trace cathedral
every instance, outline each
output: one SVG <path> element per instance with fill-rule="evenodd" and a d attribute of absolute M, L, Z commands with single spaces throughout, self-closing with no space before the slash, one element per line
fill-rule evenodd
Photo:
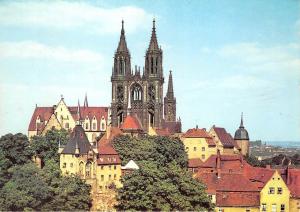
<path fill-rule="evenodd" d="M 117 127 L 127 132 L 141 134 L 147 133 L 153 135 L 162 134 L 169 135 L 181 132 L 181 120 L 176 118 L 176 99 L 174 95 L 172 72 L 169 73 L 168 88 L 165 97 L 163 91 L 164 80 L 162 60 L 163 56 L 162 49 L 159 47 L 156 35 L 155 20 L 153 20 L 153 24 L 152 33 L 149 46 L 146 52 L 145 63 L 142 74 L 140 68 L 135 67 L 134 72 L 131 67 L 131 59 L 130 52 L 127 46 L 123 20 L 119 43 L 116 51 L 114 57 L 111 80 L 112 86 L 112 92 L 111 107 L 92 107 L 88 105 L 87 95 L 85 98 L 83 107 L 78 102 L 78 106 L 68 106 L 62 96 L 60 101 L 52 107 L 36 107 L 32 116 L 28 129 L 28 138 L 37 135 L 43 135 L 49 130 L 53 128 L 59 129 L 63 128 L 67 130 L 72 131 L 76 124 L 77 118 L 77 112 L 79 111 L 80 116 L 79 120 L 88 138 L 91 143 L 95 142 L 98 137 L 105 132 L 108 126 Z"/>
<path fill-rule="evenodd" d="M 176 119 L 176 99 L 174 95 L 172 73 L 170 70 L 167 91 L 165 98 L 163 91 L 164 80 L 163 65 L 163 50 L 159 47 L 156 34 L 155 20 L 153 20 L 152 32 L 150 42 L 145 57 L 145 63 L 142 70 L 136 66 L 133 72 L 131 65 L 131 55 L 126 42 L 124 26 L 124 20 L 122 23 L 121 33 L 119 43 L 116 52 L 115 52 L 111 78 L 112 88 L 111 117 L 112 127 L 120 127 L 128 115 L 135 116 L 141 124 L 144 131 L 148 132 L 150 127 L 156 129 L 167 129 L 172 133 L 177 133 L 181 132 L 181 121 Z"/>

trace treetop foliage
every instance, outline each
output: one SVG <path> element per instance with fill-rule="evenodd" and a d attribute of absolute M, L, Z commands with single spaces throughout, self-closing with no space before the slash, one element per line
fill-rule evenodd
<path fill-rule="evenodd" d="M 142 138 L 134 138 L 127 136 L 121 136 L 114 139 L 113 144 L 121 159 L 124 165 L 131 159 L 135 161 L 139 165 L 140 169 L 126 175 L 122 179 L 123 187 L 118 190 L 116 210 L 133 210 L 144 211 L 148 210 L 161 211 L 169 211 L 173 210 L 186 211 L 203 211 L 212 210 L 213 206 L 205 192 L 205 186 L 200 182 L 192 178 L 191 173 L 187 171 L 187 155 L 185 151 L 184 146 L 180 140 L 176 138 L 163 137 L 157 136 L 146 136 Z"/>
<path fill-rule="evenodd" d="M 183 143 L 177 138 L 173 138 L 157 136 L 145 136 L 141 138 L 137 138 L 126 136 L 119 136 L 113 140 L 113 145 L 116 150 L 120 156 L 123 166 L 130 161 L 128 160 L 134 160 L 135 162 L 146 161 L 152 161 L 156 163 L 161 166 L 164 166 L 173 161 L 175 161 L 181 168 L 187 167 L 187 155 Z"/>

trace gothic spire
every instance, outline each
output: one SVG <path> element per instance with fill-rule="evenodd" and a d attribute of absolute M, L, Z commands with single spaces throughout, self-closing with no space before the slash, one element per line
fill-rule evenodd
<path fill-rule="evenodd" d="M 122 20 L 122 25 L 120 39 L 117 50 L 117 52 L 129 52 L 127 46 L 125 35 L 124 24 L 124 20 Z"/>
<path fill-rule="evenodd" d="M 173 83 L 172 75 L 172 71 L 170 70 L 168 83 L 167 96 L 169 99 L 173 99 L 174 98 Z"/>
<path fill-rule="evenodd" d="M 86 92 L 84 102 L 84 107 L 88 107 L 88 103 L 87 94 Z"/>
<path fill-rule="evenodd" d="M 80 107 L 79 98 L 78 100 L 77 113 L 77 125 L 81 124 L 80 123 L 81 117 L 80 111 Z"/>
<path fill-rule="evenodd" d="M 243 113 L 242 111 L 241 116 L 240 128 L 244 128 L 243 121 Z"/>
<path fill-rule="evenodd" d="M 159 50 L 157 39 L 156 34 L 155 19 L 153 19 L 153 23 L 152 32 L 151 38 L 148 50 Z"/>

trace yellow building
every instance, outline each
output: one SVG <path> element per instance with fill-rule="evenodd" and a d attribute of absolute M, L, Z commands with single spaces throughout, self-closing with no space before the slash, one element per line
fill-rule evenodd
<path fill-rule="evenodd" d="M 215 125 L 210 129 L 209 133 L 216 145 L 217 150 L 219 150 L 221 154 L 232 155 L 240 152 L 238 150 L 239 148 L 238 146 L 230 134 L 226 132 L 227 131 L 223 128 L 217 127 Z"/>
<path fill-rule="evenodd" d="M 260 193 L 260 211 L 265 211 L 270 212 L 281 211 L 279 212 L 289 211 L 290 192 L 287 186 L 280 175 L 276 169 L 274 173 L 262 189 Z"/>
<path fill-rule="evenodd" d="M 28 137 L 30 138 L 35 135 L 45 134 L 49 130 L 53 128 L 58 129 L 63 128 L 70 131 L 75 127 L 76 123 L 78 111 L 79 109 L 80 121 L 82 125 L 89 141 L 91 143 L 95 142 L 97 137 L 101 135 L 100 134 L 105 132 L 108 124 L 109 124 L 110 111 L 108 107 L 92 107 L 88 106 L 87 96 L 85 99 L 84 106 L 80 106 L 72 107 L 67 106 L 63 97 L 61 97 L 60 101 L 52 107 L 36 107 L 32 116 L 28 129 Z"/>
<path fill-rule="evenodd" d="M 60 169 L 64 175 L 72 174 L 79 175 L 82 179 L 86 179 L 88 183 L 92 184 L 96 183 L 96 174 L 97 164 L 96 162 L 98 150 L 90 144 L 81 125 L 76 125 L 73 130 L 70 136 L 70 140 L 68 142 L 64 147 L 60 146 L 59 150 L 60 158 Z"/>
<path fill-rule="evenodd" d="M 185 147 L 186 151 L 188 155 L 188 159 L 194 159 L 198 158 L 202 160 L 203 161 L 207 160 L 210 156 L 215 154 L 217 153 L 216 148 L 216 146 L 212 138 L 205 130 L 206 129 L 199 129 L 197 126 L 196 128 L 190 129 L 185 132 L 181 138 L 181 139 Z"/>

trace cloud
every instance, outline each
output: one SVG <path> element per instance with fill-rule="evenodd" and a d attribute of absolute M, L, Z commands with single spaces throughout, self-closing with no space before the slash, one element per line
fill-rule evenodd
<path fill-rule="evenodd" d="M 14 2 L 8 1 L 0 5 L 0 26 L 43 27 L 61 29 L 84 28 L 86 32 L 97 33 L 112 33 L 119 32 L 121 19 L 125 19 L 126 31 L 131 32 L 136 30 L 137 28 L 142 27 L 148 22 L 150 27 L 153 15 L 148 13 L 141 8 L 133 6 L 127 6 L 115 8 L 105 8 L 84 2 L 54 1 L 29 1 Z"/>
<path fill-rule="evenodd" d="M 257 43 L 237 43 L 235 44 L 227 45 L 217 50 L 217 54 L 222 57 L 229 60 L 234 61 L 233 65 L 234 64 L 244 69 L 250 69 L 256 71 L 262 71 L 270 73 L 281 73 L 286 74 L 299 75 L 300 71 L 300 60 L 299 56 L 300 52 L 300 45 L 293 43 L 285 45 L 280 45 L 269 47 L 265 47 Z"/>
<path fill-rule="evenodd" d="M 68 49 L 64 47 L 60 46 L 49 46 L 41 43 L 30 41 L 24 41 L 22 42 L 0 42 L 0 59 L 10 58 L 33 59 L 43 59 L 60 61 L 67 62 L 73 62 L 98 63 L 100 64 L 103 60 L 102 55 L 96 52 L 84 49 Z"/>

